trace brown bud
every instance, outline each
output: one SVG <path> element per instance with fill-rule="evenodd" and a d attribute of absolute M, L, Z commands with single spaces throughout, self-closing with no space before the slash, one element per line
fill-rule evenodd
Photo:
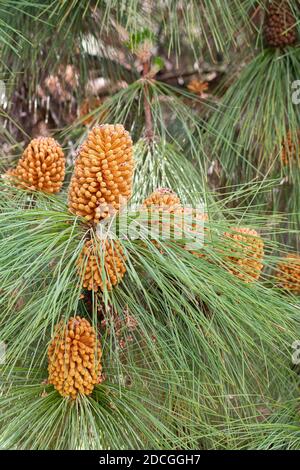
<path fill-rule="evenodd" d="M 293 45 L 297 40 L 297 36 L 296 19 L 287 1 L 285 0 L 275 0 L 268 8 L 265 19 L 264 29 L 264 33 L 267 45 L 273 47 L 283 47 Z"/>

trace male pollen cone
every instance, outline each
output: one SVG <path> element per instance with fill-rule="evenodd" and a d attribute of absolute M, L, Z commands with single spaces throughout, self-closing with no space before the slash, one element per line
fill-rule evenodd
<path fill-rule="evenodd" d="M 151 208 L 156 205 L 158 209 L 165 210 L 173 211 L 177 208 L 182 206 L 179 198 L 171 189 L 167 188 L 159 188 L 152 193 L 149 197 L 144 200 L 143 205 L 148 208 Z"/>
<path fill-rule="evenodd" d="M 275 0 L 267 9 L 264 29 L 264 33 L 267 45 L 273 47 L 282 47 L 292 45 L 297 41 L 297 36 L 296 19 L 287 1 L 285 0 Z"/>
<path fill-rule="evenodd" d="M 178 223 L 182 208 L 179 197 L 169 188 L 159 188 L 144 200 L 142 207 L 147 213 L 148 217 L 148 229 L 156 236 L 163 236 L 163 238 L 171 238 L 174 234 L 174 229 L 176 225 L 177 233 L 179 227 Z M 157 241 L 153 240 L 154 244 L 157 245 Z M 176 224 L 174 222 L 176 217 L 177 219 Z"/>
<path fill-rule="evenodd" d="M 241 227 L 233 227 L 231 233 L 227 232 L 224 234 L 226 238 L 230 240 L 230 244 L 226 245 L 226 255 L 224 260 L 229 272 L 248 283 L 259 279 L 263 266 L 262 262 L 264 255 L 264 243 L 262 239 L 255 230 Z M 229 251 L 232 254 L 228 254 Z"/>
<path fill-rule="evenodd" d="M 133 161 L 132 141 L 130 135 L 121 124 L 111 125 L 106 124 L 94 127 L 81 147 L 75 163 L 75 169 L 70 183 L 68 199 L 69 210 L 73 213 L 84 218 L 89 222 L 97 224 L 101 220 L 108 216 L 113 214 L 119 210 L 121 205 L 131 196 L 132 189 Z"/>
<path fill-rule="evenodd" d="M 192 79 L 187 86 L 187 87 L 190 92 L 200 96 L 200 97 L 207 91 L 209 87 L 208 82 L 204 82 L 200 80 L 196 79 Z"/>
<path fill-rule="evenodd" d="M 284 289 L 288 291 L 292 292 L 296 294 L 300 294 L 300 255 L 294 253 L 290 253 L 283 259 L 278 263 L 277 267 L 277 271 L 276 275 L 278 284 L 280 286 Z"/>
<path fill-rule="evenodd" d="M 207 214 L 204 214 L 195 209 L 188 207 L 183 207 L 179 198 L 173 191 L 167 188 L 160 188 L 155 191 L 143 202 L 143 206 L 151 216 L 149 223 L 152 229 L 154 230 L 165 238 L 173 238 L 182 239 L 188 236 L 195 236 L 198 228 L 199 230 L 199 221 L 203 222 L 203 221 L 207 220 Z"/>
<path fill-rule="evenodd" d="M 78 394 L 88 395 L 92 393 L 95 385 L 100 382 L 102 366 L 100 361 L 102 353 L 99 343 L 96 338 L 96 333 L 94 329 L 86 319 L 77 316 L 70 318 L 67 324 L 61 322 L 56 325 L 54 336 L 48 348 L 48 364 L 49 381 L 62 396 L 67 397 L 76 398 Z"/>
<path fill-rule="evenodd" d="M 6 173 L 7 177 L 13 181 L 15 185 L 21 187 L 29 189 L 42 191 L 48 193 L 56 193 L 60 191 L 65 175 L 65 161 L 64 154 L 60 145 L 52 137 L 39 137 L 32 140 L 27 147 L 24 152 L 16 167 Z"/>
<path fill-rule="evenodd" d="M 298 162 L 300 165 L 300 132 L 299 130 L 296 134 L 296 139 L 293 138 L 293 135 L 291 131 L 288 131 L 285 138 L 282 143 L 281 154 L 282 164 L 286 165 L 290 164 L 294 162 Z"/>
<path fill-rule="evenodd" d="M 125 258 L 120 242 L 116 240 L 104 240 L 97 243 L 93 240 L 87 240 L 77 261 L 78 273 L 83 279 L 83 287 L 87 289 L 96 292 L 100 289 L 104 292 L 104 285 L 110 291 L 123 277 L 126 271 Z"/>

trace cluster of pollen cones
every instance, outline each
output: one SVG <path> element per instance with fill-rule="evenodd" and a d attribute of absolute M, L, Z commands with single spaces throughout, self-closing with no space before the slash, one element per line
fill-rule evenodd
<path fill-rule="evenodd" d="M 101 382 L 101 358 L 102 352 L 94 329 L 86 319 L 77 317 L 71 317 L 66 325 L 62 321 L 57 325 L 55 334 L 48 348 L 48 364 L 49 381 L 62 396 L 74 399 L 80 394 L 88 395 L 91 394 L 96 384 Z"/>
<path fill-rule="evenodd" d="M 75 163 L 75 170 L 70 183 L 68 199 L 69 210 L 80 217 L 84 217 L 86 221 L 96 224 L 108 216 L 118 211 L 123 203 L 131 196 L 133 168 L 132 143 L 131 137 L 122 125 L 102 125 L 94 127 L 81 147 Z"/>
<path fill-rule="evenodd" d="M 70 211 L 81 218 L 92 227 L 101 221 L 119 211 L 122 203 L 127 201 L 131 195 L 133 170 L 132 142 L 129 134 L 122 125 L 103 125 L 94 127 L 81 147 L 75 163 L 75 170 L 71 180 L 68 195 L 68 206 Z M 95 385 L 101 381 L 101 350 L 96 341 L 96 333 L 87 320 L 77 317 L 69 319 L 68 326 L 58 325 L 57 332 L 48 349 L 49 367 L 49 382 L 53 384 L 60 394 L 75 399 L 79 393 L 86 395 L 91 394 Z M 109 290 L 118 283 L 126 271 L 124 254 L 120 242 L 116 240 L 100 240 L 95 237 L 86 241 L 77 261 L 77 268 L 84 288 L 96 292 L 105 288 Z"/>
<path fill-rule="evenodd" d="M 100 222 L 110 216 L 116 214 L 131 196 L 133 175 L 133 153 L 131 137 L 122 125 L 104 125 L 94 127 L 81 147 L 78 154 L 68 193 L 68 209 L 92 229 Z M 74 399 L 80 394 L 89 395 L 101 380 L 101 349 L 94 329 L 87 320 L 77 316 L 69 319 L 68 323 L 59 322 L 48 349 L 48 361 L 49 381 L 62 396 Z M 62 150 L 58 143 L 52 138 L 40 138 L 31 140 L 16 168 L 7 172 L 7 177 L 13 181 L 14 185 L 56 194 L 61 188 L 65 173 L 65 162 Z M 120 241 L 108 238 L 103 240 L 93 236 L 86 240 L 77 261 L 77 268 L 83 287 L 94 292 L 110 290 L 122 279 L 126 271 L 125 256 Z M 207 213 L 184 207 L 179 198 L 173 191 L 167 188 L 159 188 L 143 201 L 143 209 L 157 225 L 159 235 L 167 230 L 171 237 L 177 234 L 196 234 L 198 229 L 203 233 L 209 229 L 204 228 L 204 222 L 208 221 Z M 264 244 L 262 239 L 255 230 L 238 227 L 224 233 L 224 240 L 228 246 L 222 254 L 223 264 L 229 272 L 246 282 L 253 282 L 259 278 L 263 267 Z M 290 257 L 284 259 L 278 267 L 278 282 L 283 288 L 300 293 L 300 258 Z M 197 251 L 184 247 L 194 255 L 208 258 L 199 250 Z"/>
<path fill-rule="evenodd" d="M 143 201 L 143 209 L 148 213 L 151 224 L 151 233 L 166 239 L 183 239 L 192 235 L 199 235 L 199 231 L 203 232 L 203 224 L 207 219 L 207 214 L 199 210 L 184 206 L 182 204 L 178 196 L 171 190 L 167 188 L 160 188 L 155 191 L 147 198 Z"/>
<path fill-rule="evenodd" d="M 78 270 L 83 279 L 83 287 L 87 289 L 96 292 L 99 290 L 104 290 L 104 284 L 108 290 L 111 290 L 123 277 L 126 271 L 125 262 L 125 257 L 120 242 L 116 240 L 87 240 L 78 260 Z M 103 270 L 106 273 L 103 275 Z"/>
<path fill-rule="evenodd" d="M 61 147 L 53 138 L 47 137 L 41 137 L 31 140 L 16 167 L 6 172 L 5 177 L 12 181 L 15 186 L 35 190 L 42 191 L 48 193 L 57 193 L 61 189 L 65 174 L 65 161 L 64 154 Z"/>
<path fill-rule="evenodd" d="M 89 134 L 79 151 L 75 164 L 75 170 L 71 180 L 68 196 L 68 202 L 69 210 L 74 214 L 84 219 L 86 223 L 94 226 L 108 217 L 117 213 L 130 197 L 132 192 L 133 166 L 134 166 L 133 157 L 132 141 L 129 134 L 122 125 L 105 125 L 95 126 Z M 83 288 L 97 292 L 99 289 L 103 291 L 105 287 L 109 290 L 121 280 L 126 271 L 124 254 L 120 242 L 107 239 L 105 241 L 94 238 L 86 241 L 78 260 L 78 271 L 82 279 Z"/>
<path fill-rule="evenodd" d="M 234 227 L 231 232 L 225 232 L 225 239 L 228 243 L 225 256 L 223 260 L 229 272 L 236 276 L 247 283 L 255 281 L 259 278 L 263 267 L 264 249 L 264 244 L 263 240 L 255 230 L 242 227 Z"/>
<path fill-rule="evenodd" d="M 300 255 L 294 253 L 289 254 L 278 263 L 276 273 L 277 280 L 277 284 L 284 289 L 291 292 L 295 294 L 300 294 Z"/>
<path fill-rule="evenodd" d="M 231 232 L 225 232 L 224 236 L 228 246 L 224 253 L 222 252 L 222 262 L 230 273 L 247 283 L 257 280 L 260 276 L 263 267 L 264 247 L 264 243 L 262 239 L 255 230 L 242 227 L 234 227 Z M 172 224 L 173 233 L 182 233 L 186 236 L 191 234 L 200 229 L 204 233 L 207 229 L 203 227 L 203 222 L 208 221 L 208 214 L 202 211 L 196 211 L 182 206 L 180 199 L 174 192 L 167 188 L 160 188 L 154 192 L 144 201 L 143 206 L 149 211 L 156 213 L 172 214 L 174 219 L 158 219 L 159 226 L 164 225 L 168 227 L 160 227 L 160 233 L 170 228 L 169 225 Z M 192 254 L 198 257 L 207 258 L 207 256 L 199 250 L 188 249 Z M 185 211 L 185 217 L 182 216 Z"/>
<path fill-rule="evenodd" d="M 285 138 L 282 143 L 281 152 L 281 158 L 283 165 L 286 165 L 299 162 L 298 163 L 300 166 L 300 131 L 297 131 L 294 136 L 294 133 L 291 132 L 293 131 L 288 131 Z"/>

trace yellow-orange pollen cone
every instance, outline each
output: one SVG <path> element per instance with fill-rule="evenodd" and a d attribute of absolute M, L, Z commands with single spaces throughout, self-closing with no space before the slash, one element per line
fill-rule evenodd
<path fill-rule="evenodd" d="M 70 183 L 68 199 L 69 210 L 73 213 L 84 218 L 88 221 L 95 224 L 109 215 L 111 215 L 118 211 L 123 203 L 131 196 L 132 188 L 133 164 L 132 140 L 129 134 L 122 125 L 106 125 L 95 126 L 89 134 L 86 140 L 80 149 L 75 164 L 75 170 Z"/>
<path fill-rule="evenodd" d="M 192 79 L 187 86 L 187 87 L 190 92 L 195 94 L 201 97 L 208 89 L 209 85 L 208 86 L 208 82 L 204 82 L 200 80 L 196 79 Z"/>
<path fill-rule="evenodd" d="M 87 320 L 78 316 L 71 317 L 66 325 L 62 321 L 57 325 L 55 330 L 55 334 L 48 348 L 48 364 L 49 381 L 62 396 L 67 397 L 76 398 L 78 394 L 88 395 L 92 393 L 95 385 L 100 382 L 102 366 L 100 361 L 102 353 L 99 343 L 96 339 L 96 333 L 94 329 Z"/>
<path fill-rule="evenodd" d="M 143 206 L 151 208 L 154 206 L 167 210 L 174 210 L 179 207 L 181 207 L 181 203 L 179 198 L 173 191 L 168 188 L 159 188 L 152 193 L 149 197 L 144 200 Z"/>
<path fill-rule="evenodd" d="M 230 239 L 230 244 L 226 244 L 226 257 L 223 259 L 228 268 L 228 271 L 236 276 L 246 282 L 252 282 L 259 279 L 263 266 L 262 262 L 264 255 L 264 243 L 262 239 L 255 230 L 241 227 L 232 228 L 232 232 L 225 232 L 225 238 Z M 228 255 L 229 251 L 233 254 Z"/>
<path fill-rule="evenodd" d="M 159 188 L 152 193 L 149 197 L 145 199 L 142 205 L 142 210 L 145 210 L 148 218 L 148 228 L 155 237 L 161 236 L 166 239 L 174 237 L 174 229 L 179 230 L 181 213 L 182 207 L 179 197 L 169 188 Z M 157 244 L 155 240 L 152 241 Z"/>
<path fill-rule="evenodd" d="M 125 259 L 122 248 L 119 241 L 115 240 L 108 240 L 96 242 L 92 240 L 88 240 L 85 244 L 77 262 L 79 275 L 83 277 L 83 288 L 97 292 L 99 288 L 103 291 L 105 285 L 108 290 L 110 290 L 121 280 L 126 272 Z"/>
<path fill-rule="evenodd" d="M 143 203 L 143 207 L 151 217 L 148 219 L 152 234 L 161 235 L 166 239 L 170 238 L 181 239 L 188 237 L 195 237 L 199 228 L 199 222 L 203 222 L 207 220 L 207 215 L 196 209 L 182 206 L 180 199 L 173 191 L 167 188 L 159 188 L 150 195 Z M 200 224 L 201 229 L 201 233 L 203 233 L 202 224 Z"/>
<path fill-rule="evenodd" d="M 296 134 L 296 142 L 291 131 L 287 131 L 286 137 L 282 143 L 281 156 L 282 162 L 285 166 L 294 162 L 298 162 L 300 165 L 300 132 L 299 130 Z"/>
<path fill-rule="evenodd" d="M 278 285 L 282 287 L 283 289 L 287 290 L 296 294 L 300 294 L 300 255 L 294 253 L 290 253 L 283 259 L 278 263 L 276 276 Z"/>
<path fill-rule="evenodd" d="M 65 175 L 65 161 L 64 154 L 60 145 L 53 138 L 45 137 L 41 137 L 31 140 L 16 167 L 5 174 L 17 186 L 33 190 L 37 190 L 49 193 L 56 193 L 60 191 Z"/>

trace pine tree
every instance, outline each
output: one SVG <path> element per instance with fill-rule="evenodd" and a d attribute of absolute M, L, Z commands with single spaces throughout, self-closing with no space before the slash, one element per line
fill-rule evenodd
<path fill-rule="evenodd" d="M 1 111 L 0 282 L 0 354 L 0 360 L 0 448 L 12 449 L 299 449 L 299 374 L 296 342 L 299 335 L 299 109 L 293 97 L 299 68 L 299 5 L 289 0 L 178 1 L 103 0 L 26 2 L 13 0 L 3 7 L 0 25 L 1 75 L 6 91 L 0 98 Z"/>

